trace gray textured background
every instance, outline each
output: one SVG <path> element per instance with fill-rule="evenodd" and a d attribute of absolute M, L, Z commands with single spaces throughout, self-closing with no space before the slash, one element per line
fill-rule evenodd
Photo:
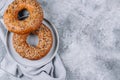
<path fill-rule="evenodd" d="M 53 23 L 55 24 L 58 30 L 60 38 L 60 44 L 59 53 L 66 68 L 67 72 L 67 79 L 70 80 L 120 80 L 120 0 L 39 0 L 41 3 L 45 13 L 45 17 Z M 2 49 L 5 47 L 2 45 L 0 45 L 0 50 L 1 54 L 6 52 Z M 5 77 L 1 77 L 1 79 L 6 78 L 5 80 L 7 80 L 7 74 L 4 74 Z M 1 41 L 0 44 L 2 44 Z"/>

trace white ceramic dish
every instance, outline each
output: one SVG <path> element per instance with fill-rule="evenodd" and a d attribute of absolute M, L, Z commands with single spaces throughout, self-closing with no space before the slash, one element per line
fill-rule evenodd
<path fill-rule="evenodd" d="M 29 60 L 21 57 L 15 50 L 12 43 L 12 37 L 13 33 L 9 32 L 10 31 L 7 32 L 6 41 L 7 50 L 8 52 L 15 61 L 22 65 L 32 67 L 39 67 L 44 65 L 51 61 L 53 59 L 57 53 L 57 52 L 59 45 L 59 38 L 58 33 L 54 25 L 49 22 L 48 20 L 44 19 L 43 23 L 46 25 L 48 26 L 46 27 L 50 27 L 48 28 L 52 31 L 53 39 L 53 45 L 50 51 L 46 56 L 39 60 Z"/>

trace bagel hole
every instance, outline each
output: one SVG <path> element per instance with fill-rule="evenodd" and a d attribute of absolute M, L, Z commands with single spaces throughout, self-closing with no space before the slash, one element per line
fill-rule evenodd
<path fill-rule="evenodd" d="M 37 35 L 31 34 L 27 37 L 27 43 L 32 46 L 37 46 L 39 40 Z"/>
<path fill-rule="evenodd" d="M 22 10 L 18 12 L 18 20 L 24 20 L 29 17 L 29 13 L 27 9 L 22 9 Z"/>

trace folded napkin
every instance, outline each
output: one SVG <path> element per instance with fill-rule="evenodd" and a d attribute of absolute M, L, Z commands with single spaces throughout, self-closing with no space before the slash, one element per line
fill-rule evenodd
<path fill-rule="evenodd" d="M 38 68 L 28 67 L 24 66 L 19 64 L 11 57 L 9 53 L 8 52 L 2 61 L 1 64 L 1 69 L 2 69 L 11 74 L 14 75 L 14 76 L 19 78 L 23 80 L 65 80 L 66 75 L 66 71 L 62 62 L 58 54 L 57 53 L 56 57 L 54 57 L 52 61 L 45 65 L 37 67 Z M 5 43 L 4 34 L 5 34 L 3 30 L 4 27 L 1 23 L 0 25 L 0 30 L 1 32 L 0 37 L 3 42 L 4 43 Z M 33 65 L 35 64 L 30 64 Z"/>
<path fill-rule="evenodd" d="M 64 68 L 59 56 L 57 55 L 52 61 L 47 64 L 43 66 L 37 67 L 39 68 L 26 67 L 22 65 L 20 65 L 12 59 L 10 55 L 8 54 L 7 54 L 1 63 L 1 68 L 5 70 L 7 72 L 8 72 L 13 75 L 19 78 L 27 80 L 25 79 L 27 78 L 33 80 L 65 80 L 66 73 L 65 68 Z"/>

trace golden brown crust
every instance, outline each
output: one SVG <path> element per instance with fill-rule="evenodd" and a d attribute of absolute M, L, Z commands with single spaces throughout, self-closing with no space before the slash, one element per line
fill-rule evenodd
<path fill-rule="evenodd" d="M 52 46 L 53 40 L 52 34 L 49 28 L 47 28 L 43 23 L 40 28 L 32 33 L 35 34 L 38 36 L 39 40 L 38 45 L 36 46 L 32 46 L 28 44 L 26 40 L 29 34 L 22 35 L 18 34 L 15 34 L 14 32 L 13 37 L 13 45 L 16 51 L 17 52 L 24 58 L 26 58 L 30 60 L 36 60 L 40 59 L 46 55 L 50 50 Z"/>
<path fill-rule="evenodd" d="M 40 5 L 37 1 L 38 0 L 16 0 L 11 3 L 13 4 L 10 4 L 4 14 L 4 23 L 6 24 L 6 28 L 10 31 L 18 34 L 24 34 L 29 33 L 39 28 L 39 25 L 41 25 L 43 18 L 43 11 Z M 22 9 L 27 9 L 30 15 L 29 16 L 29 17 L 24 20 L 20 20 L 18 19 L 18 15 L 19 11 L 24 10 Z"/>

